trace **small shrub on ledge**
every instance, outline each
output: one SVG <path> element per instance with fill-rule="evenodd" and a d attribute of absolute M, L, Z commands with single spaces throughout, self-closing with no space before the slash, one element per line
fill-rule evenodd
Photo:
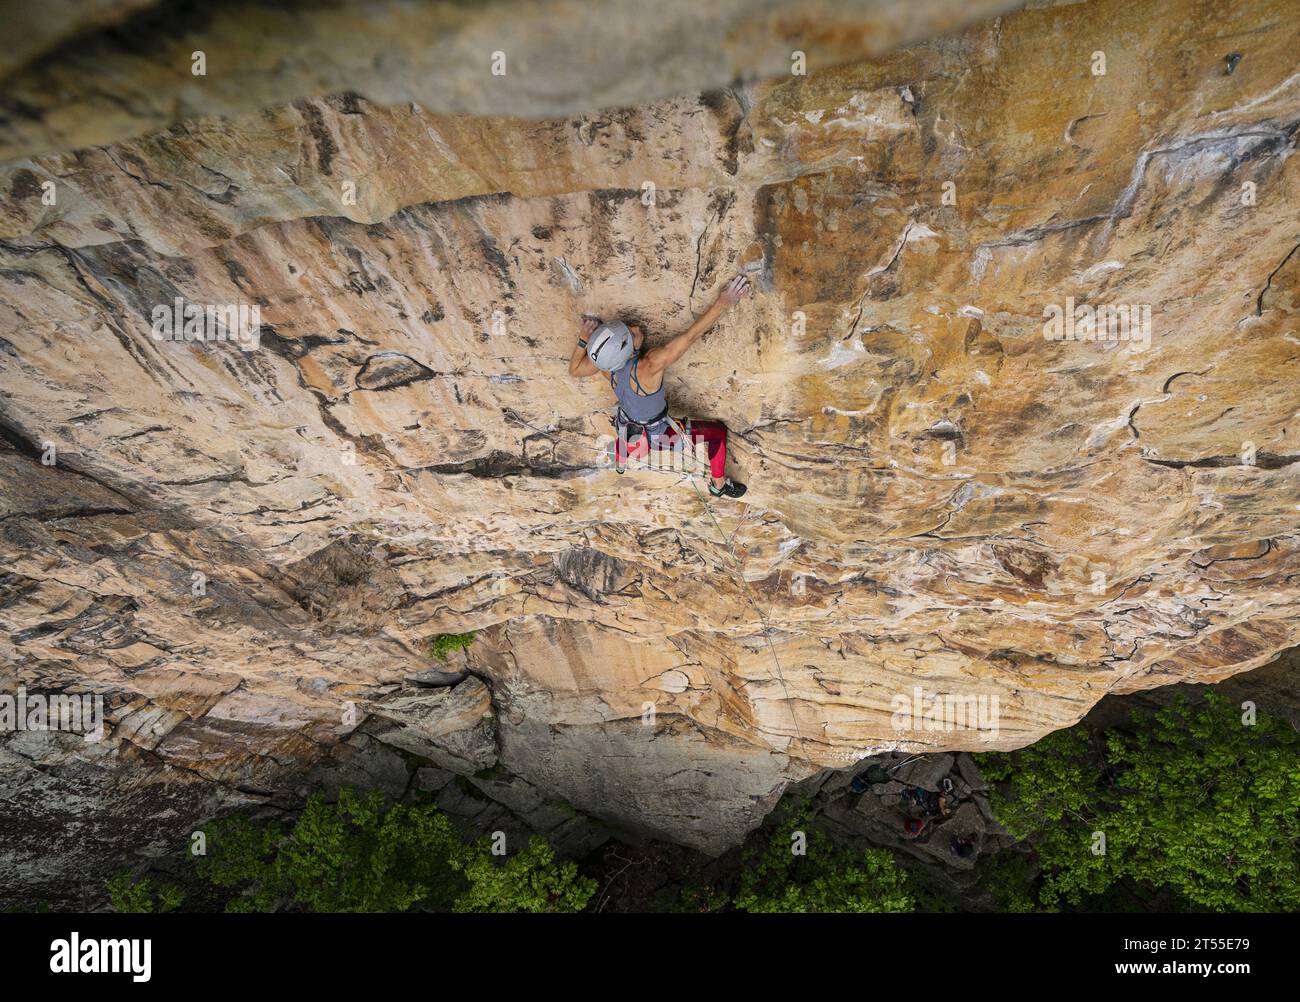
<path fill-rule="evenodd" d="M 455 651 L 467 648 L 474 641 L 475 631 L 463 633 L 441 633 L 429 639 L 428 644 L 428 652 L 429 656 L 445 663 L 448 656 Z"/>

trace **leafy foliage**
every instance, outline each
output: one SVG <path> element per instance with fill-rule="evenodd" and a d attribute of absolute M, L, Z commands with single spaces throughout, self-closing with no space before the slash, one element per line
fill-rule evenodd
<path fill-rule="evenodd" d="M 463 634 L 447 633 L 439 634 L 431 638 L 428 643 L 428 652 L 430 656 L 444 662 L 451 653 L 468 647 L 475 638 L 475 632 L 471 631 Z"/>
<path fill-rule="evenodd" d="M 118 913 L 165 913 L 175 910 L 184 900 L 184 893 L 178 886 L 168 883 L 158 883 L 147 877 L 136 880 L 130 871 L 122 871 L 109 880 L 106 886 L 113 910 Z"/>
<path fill-rule="evenodd" d="M 525 849 L 499 863 L 490 850 L 491 839 L 484 839 L 460 849 L 452 858 L 452 866 L 465 875 L 470 886 L 454 905 L 457 912 L 580 912 L 596 892 L 596 881 L 580 876 L 573 862 L 556 862 L 553 848 L 543 839 L 533 836 Z"/>
<path fill-rule="evenodd" d="M 199 858 L 199 873 L 217 887 L 233 893 L 227 911 L 404 912 L 413 909 L 468 912 L 499 911 L 580 911 L 595 891 L 595 882 L 579 876 L 575 863 L 557 861 L 551 846 L 536 836 L 519 854 L 502 859 L 492 854 L 490 838 L 468 845 L 460 840 L 447 818 L 434 805 L 387 805 L 378 790 L 364 797 L 345 787 L 334 806 L 315 795 L 287 834 L 277 822 L 256 822 L 238 818 L 216 823 L 209 832 L 210 855 Z"/>
<path fill-rule="evenodd" d="M 1014 851 L 1006 851 L 993 855 L 984 876 L 984 887 L 991 895 L 998 911 L 1008 913 L 1033 913 L 1041 910 L 1033 885 L 1037 876 L 1036 869 L 1025 855 Z"/>
<path fill-rule="evenodd" d="M 199 859 L 200 874 L 218 887 L 236 892 L 226 910 L 260 912 L 287 909 L 315 912 L 403 912 L 415 907 L 450 908 L 464 883 L 449 863 L 449 857 L 461 844 L 448 820 L 433 805 L 385 807 L 383 795 L 377 791 L 363 798 L 351 789 L 342 789 L 336 805 L 326 804 L 320 795 L 313 796 L 287 836 L 279 824 L 232 819 L 213 825 L 209 838 L 210 854 Z"/>
<path fill-rule="evenodd" d="M 774 829 L 766 843 L 747 847 L 742 857 L 740 885 L 733 903 L 737 909 L 750 912 L 826 912 L 830 913 L 907 912 L 914 909 L 914 900 L 907 887 L 906 875 L 896 867 L 891 852 L 883 849 L 852 850 L 836 847 L 826 835 L 810 828 L 803 812 L 790 812 Z M 800 855 L 792 851 L 798 831 L 806 833 L 806 854 Z"/>
<path fill-rule="evenodd" d="M 1245 725 L 1237 708 L 1211 693 L 1198 706 L 1181 701 L 1145 718 L 1135 718 L 1133 730 L 1112 729 L 1095 738 L 1079 727 L 1053 734 L 1028 748 L 1010 754 L 979 756 L 985 777 L 1008 784 L 1005 794 L 994 797 L 994 810 L 1001 823 L 1018 838 L 1031 840 L 1043 873 L 1037 901 L 1041 907 L 1087 906 L 1121 888 L 1142 899 L 1157 891 L 1175 894 L 1187 908 L 1220 911 L 1294 911 L 1300 906 L 1300 737 L 1288 724 L 1260 713 L 1255 725 Z M 1094 853 L 1098 832 L 1105 833 L 1105 853 Z"/>
<path fill-rule="evenodd" d="M 666 895 L 660 907 L 663 911 L 683 913 L 707 913 L 725 911 L 731 906 L 732 896 L 724 882 L 718 879 L 720 874 L 708 875 L 698 863 L 689 867 L 679 890 L 674 894 Z"/>

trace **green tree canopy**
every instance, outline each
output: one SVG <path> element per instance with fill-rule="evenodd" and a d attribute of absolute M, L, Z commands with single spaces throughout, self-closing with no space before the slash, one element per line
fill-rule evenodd
<path fill-rule="evenodd" d="M 176 909 L 184 900 L 184 892 L 177 886 L 170 883 L 159 883 L 147 876 L 137 880 L 129 870 L 120 872 L 108 881 L 106 886 L 113 909 L 118 913 L 165 913 Z"/>
<path fill-rule="evenodd" d="M 594 882 L 579 876 L 574 863 L 557 861 L 549 843 L 534 837 L 520 853 L 502 858 L 492 854 L 490 837 L 469 845 L 461 841 L 448 819 L 434 805 L 387 805 L 378 790 L 364 797 L 345 787 L 334 805 L 314 795 L 288 832 L 280 823 L 234 818 L 211 825 L 208 856 L 199 857 L 199 873 L 213 885 L 231 894 L 227 911 L 398 912 L 419 909 L 445 911 L 579 911 L 595 891 Z"/>
<path fill-rule="evenodd" d="M 1260 714 L 1254 723 L 1228 701 L 1212 693 L 1198 706 L 1181 701 L 1153 714 L 1135 718 L 1133 729 L 1115 728 L 1095 736 L 1081 726 L 1055 733 L 1018 752 L 978 756 L 985 777 L 1006 784 L 992 805 L 999 820 L 1015 837 L 1031 841 L 1043 874 L 1037 896 L 1041 907 L 1088 906 L 1120 884 L 1141 893 L 1163 890 L 1176 894 L 1189 908 L 1217 911 L 1294 911 L 1300 905 L 1300 735 L 1286 722 Z"/>
<path fill-rule="evenodd" d="M 467 878 L 469 888 L 456 900 L 455 911 L 463 912 L 577 912 L 582 910 L 596 891 L 596 881 L 578 874 L 577 866 L 572 862 L 557 862 L 553 848 L 543 839 L 535 836 L 529 839 L 526 848 L 501 862 L 490 852 L 491 839 L 485 839 L 460 849 L 452 859 L 452 865 Z"/>
<path fill-rule="evenodd" d="M 432 908 L 449 907 L 464 884 L 447 859 L 460 842 L 448 820 L 433 805 L 385 807 L 383 795 L 376 790 L 364 798 L 347 787 L 339 792 L 337 804 L 327 804 L 321 795 L 313 796 L 287 835 L 278 822 L 254 822 L 236 818 L 214 824 L 209 833 L 209 856 L 199 858 L 199 872 L 217 887 L 237 892 L 227 907 L 235 911 L 270 911 L 284 908 L 315 912 L 365 912 L 406 911 L 418 905 Z"/>
<path fill-rule="evenodd" d="M 776 825 L 766 843 L 751 845 L 742 855 L 740 884 L 733 903 L 737 909 L 750 912 L 824 913 L 909 912 L 915 904 L 907 888 L 906 874 L 896 867 L 892 854 L 886 849 L 853 850 L 837 847 L 826 835 L 811 828 L 804 812 L 793 812 Z M 799 846 L 807 851 L 797 854 Z"/>

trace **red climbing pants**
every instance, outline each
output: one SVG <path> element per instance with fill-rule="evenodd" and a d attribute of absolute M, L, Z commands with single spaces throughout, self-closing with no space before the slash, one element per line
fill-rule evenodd
<path fill-rule="evenodd" d="M 696 443 L 701 441 L 706 442 L 712 477 L 719 480 L 725 478 L 727 428 L 723 423 L 715 421 L 691 421 L 690 435 Z M 649 455 L 651 447 L 648 436 L 644 434 L 625 443 L 621 441 L 615 444 L 616 458 L 620 465 L 625 464 L 629 459 L 643 459 Z M 676 431 L 670 428 L 667 432 L 654 440 L 654 449 L 672 450 L 679 437 Z M 686 472 L 694 472 L 693 450 L 686 448 Z"/>

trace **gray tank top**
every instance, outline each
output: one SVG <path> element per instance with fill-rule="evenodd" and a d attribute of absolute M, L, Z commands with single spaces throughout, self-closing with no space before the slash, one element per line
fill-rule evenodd
<path fill-rule="evenodd" d="M 638 356 L 634 355 L 622 368 L 611 374 L 611 382 L 620 407 L 628 419 L 634 422 L 643 424 L 652 422 L 663 414 L 666 408 L 666 387 L 663 382 L 657 390 L 649 394 L 638 393 L 639 383 L 636 374 Z"/>

